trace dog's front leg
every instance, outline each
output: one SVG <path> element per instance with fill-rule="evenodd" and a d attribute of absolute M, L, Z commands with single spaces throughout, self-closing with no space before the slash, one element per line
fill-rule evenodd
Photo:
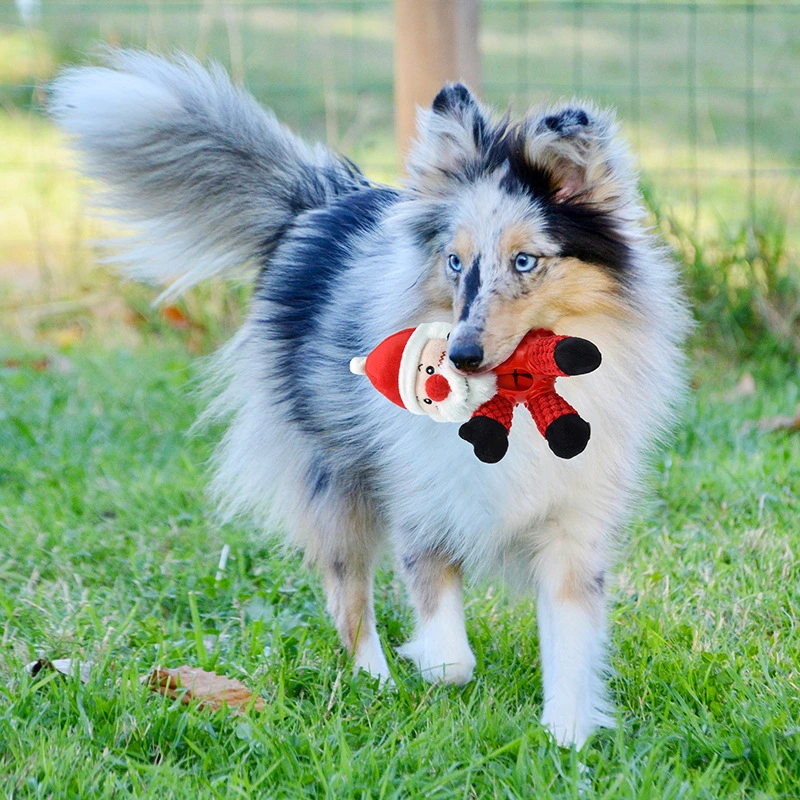
<path fill-rule="evenodd" d="M 363 547 L 325 553 L 318 557 L 329 610 L 344 645 L 353 656 L 355 670 L 362 669 L 383 681 L 390 680 L 389 670 L 377 632 L 373 601 L 373 580 L 374 556 Z"/>
<path fill-rule="evenodd" d="M 603 677 L 605 669 L 605 580 L 606 560 L 602 538 L 588 535 L 583 521 L 568 531 L 561 525 L 554 526 L 548 539 L 536 556 L 537 607 L 544 702 L 542 722 L 552 733 L 560 745 L 581 748 L 594 728 L 614 724 L 606 698 Z"/>
<path fill-rule="evenodd" d="M 433 682 L 440 681 L 448 683 L 463 684 L 471 680 L 476 661 L 467 639 L 463 603 L 461 566 L 437 551 L 409 550 L 400 558 L 409 595 L 416 609 L 417 623 L 414 637 L 397 651 L 402 655 L 414 661 L 425 679 Z"/>

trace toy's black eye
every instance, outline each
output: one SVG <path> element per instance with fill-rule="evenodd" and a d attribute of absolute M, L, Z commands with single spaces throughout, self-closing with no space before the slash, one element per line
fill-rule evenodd
<path fill-rule="evenodd" d="M 462 263 L 460 259 L 456 254 L 453 253 L 448 256 L 448 265 L 450 269 L 457 273 L 460 273 L 462 269 Z"/>
<path fill-rule="evenodd" d="M 537 258 L 527 253 L 520 253 L 515 257 L 514 264 L 515 268 L 517 271 L 522 273 L 531 271 L 535 268 L 538 262 Z"/>
<path fill-rule="evenodd" d="M 426 373 L 429 375 L 433 375 L 435 371 L 434 367 L 430 366 L 429 365 L 426 369 Z"/>
<path fill-rule="evenodd" d="M 423 402 L 430 405 L 431 403 L 432 405 L 432 400 L 428 398 L 424 398 Z"/>

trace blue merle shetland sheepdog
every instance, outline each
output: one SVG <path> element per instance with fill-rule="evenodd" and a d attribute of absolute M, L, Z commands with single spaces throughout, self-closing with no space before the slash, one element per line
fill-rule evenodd
<path fill-rule="evenodd" d="M 107 188 L 105 200 L 134 231 L 125 255 L 130 276 L 167 285 L 172 296 L 203 279 L 251 265 L 258 269 L 248 320 L 216 357 L 216 393 L 209 412 L 230 419 L 217 453 L 212 491 L 228 513 L 246 513 L 268 528 L 277 522 L 320 570 L 331 616 L 356 666 L 386 680 L 389 672 L 376 627 L 372 593 L 375 564 L 387 546 L 393 551 L 417 614 L 416 631 L 399 652 L 415 662 L 425 679 L 463 684 L 471 679 L 476 662 L 465 629 L 461 576 L 494 570 L 536 595 L 543 684 L 543 721 L 560 744 L 582 746 L 594 727 L 614 720 L 603 686 L 607 574 L 616 541 L 630 511 L 649 449 L 668 424 L 683 387 L 681 346 L 688 320 L 674 266 L 647 228 L 631 162 L 611 112 L 575 102 L 533 109 L 519 121 L 496 118 L 461 84 L 446 85 L 420 117 L 403 188 L 373 185 L 347 160 L 320 146 L 306 145 L 217 69 L 207 71 L 193 61 L 127 51 L 111 55 L 105 66 L 68 69 L 53 86 L 51 110 L 83 155 L 86 172 Z M 592 426 L 592 438 L 584 453 L 570 460 L 556 459 L 526 413 L 517 413 L 508 456 L 498 464 L 481 463 L 453 427 L 407 413 L 350 373 L 347 364 L 394 332 L 427 321 L 453 322 L 447 353 L 454 365 L 478 374 L 501 364 L 532 327 L 586 338 L 598 345 L 604 360 L 597 372 L 568 380 L 558 389 Z"/>

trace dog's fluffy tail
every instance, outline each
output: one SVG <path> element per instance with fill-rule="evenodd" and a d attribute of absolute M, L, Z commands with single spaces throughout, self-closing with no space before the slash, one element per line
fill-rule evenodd
<path fill-rule="evenodd" d="M 161 297 L 176 295 L 204 278 L 250 263 L 263 263 L 299 213 L 327 204 L 332 198 L 367 185 L 363 177 L 350 163 L 321 146 L 310 147 L 295 136 L 242 89 L 234 86 L 219 66 L 207 71 L 188 56 L 169 61 L 140 51 L 119 51 L 108 54 L 105 66 L 69 68 L 53 84 L 49 110 L 83 154 L 86 173 L 99 181 L 106 191 L 101 203 L 135 232 L 121 258 L 130 277 L 170 285 Z"/>

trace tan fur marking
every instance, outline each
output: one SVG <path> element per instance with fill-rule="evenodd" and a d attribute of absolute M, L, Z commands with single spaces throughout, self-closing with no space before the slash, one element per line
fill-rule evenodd
<path fill-rule="evenodd" d="M 422 622 L 429 620 L 437 611 L 441 596 L 444 592 L 456 585 L 460 585 L 462 580 L 462 568 L 444 556 L 436 553 L 426 553 L 415 558 L 412 565 L 406 565 L 407 585 Z"/>
<path fill-rule="evenodd" d="M 561 585 L 556 595 L 557 600 L 565 602 L 570 602 L 582 605 L 590 599 L 591 591 L 584 575 L 578 572 L 574 567 L 570 566 L 567 570 Z"/>
<path fill-rule="evenodd" d="M 614 281 L 597 268 L 574 259 L 553 260 L 542 264 L 542 276 L 526 295 L 510 299 L 497 296 L 487 310 L 483 345 L 487 361 L 496 364 L 505 359 L 528 330 L 535 327 L 557 329 L 559 322 L 566 318 L 603 315 L 622 320 L 629 320 L 634 316 L 622 298 Z"/>
<path fill-rule="evenodd" d="M 324 564 L 321 569 L 323 583 L 329 608 L 343 643 L 350 653 L 355 651 L 360 630 L 366 629 L 370 614 L 370 599 L 366 589 L 371 582 L 369 575 L 364 573 L 343 577 L 337 571 L 332 564 Z"/>
<path fill-rule="evenodd" d="M 620 297 L 618 284 L 600 269 L 575 259 L 561 259 L 550 269 L 537 293 L 542 304 L 563 316 L 579 315 L 600 312 L 618 319 L 631 319 L 631 313 Z"/>
<path fill-rule="evenodd" d="M 457 232 L 453 239 L 452 246 L 452 251 L 458 255 L 464 264 L 470 263 L 473 257 L 475 250 L 474 242 L 469 232 L 466 228 L 460 228 Z"/>
<path fill-rule="evenodd" d="M 465 265 L 471 261 L 475 249 L 473 240 L 467 229 L 461 228 L 456 233 L 448 249 L 444 255 L 444 263 L 435 260 L 432 264 L 423 286 L 424 293 L 432 305 L 444 308 L 448 314 L 452 314 L 453 304 L 453 285 L 446 277 L 447 269 L 446 259 L 450 253 L 456 253 Z M 426 317 L 426 319 L 435 319 L 435 317 Z"/>
<path fill-rule="evenodd" d="M 505 263 L 510 263 L 515 256 L 522 252 L 537 255 L 536 250 L 536 245 L 531 235 L 530 226 L 522 222 L 517 222 L 506 227 L 499 239 L 499 246 L 501 258 Z"/>
<path fill-rule="evenodd" d="M 555 596 L 557 601 L 574 604 L 582 607 L 591 612 L 602 606 L 604 592 L 602 583 L 598 583 L 597 579 L 584 570 L 579 569 L 574 565 L 570 565 L 567 569 L 561 584 Z M 601 572 L 601 580 L 605 579 Z"/>
<path fill-rule="evenodd" d="M 426 317 L 419 316 L 413 320 L 409 320 L 409 324 L 416 325 L 423 321 L 449 320 L 452 315 L 453 290 L 451 285 L 445 276 L 446 265 L 438 264 L 430 268 L 422 286 L 423 295 L 427 300 L 425 309 Z"/>

